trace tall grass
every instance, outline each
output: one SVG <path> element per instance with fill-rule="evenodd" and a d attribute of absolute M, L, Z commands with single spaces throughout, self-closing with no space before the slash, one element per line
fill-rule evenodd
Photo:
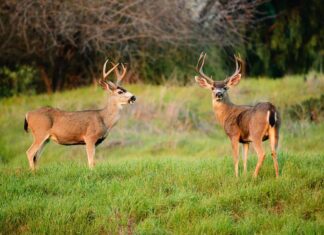
<path fill-rule="evenodd" d="M 51 143 L 47 145 L 39 163 L 39 170 L 35 173 L 29 172 L 25 153 L 33 138 L 23 131 L 23 121 L 26 111 L 45 105 L 49 105 L 68 110 L 78 110 L 103 107 L 106 97 L 101 89 L 93 87 L 84 88 L 52 95 L 23 96 L 0 100 L 0 234 L 32 233 L 45 234 L 213 234 L 319 234 L 324 232 L 323 173 L 324 162 L 323 141 L 324 123 L 295 122 L 290 120 L 286 112 L 288 107 L 311 97 L 318 97 L 324 92 L 324 82 L 323 78 L 305 83 L 301 77 L 288 77 L 282 80 L 251 79 L 243 80 L 239 86 L 231 91 L 232 102 L 243 104 L 251 104 L 261 101 L 270 100 L 279 107 L 283 118 L 279 156 L 280 178 L 276 181 L 271 157 L 267 157 L 257 180 L 252 180 L 251 176 L 256 164 L 256 157 L 252 149 L 248 163 L 248 175 L 235 178 L 232 161 L 230 144 L 222 129 L 216 124 L 211 107 L 211 98 L 209 92 L 194 86 L 184 87 L 139 85 L 125 86 L 138 97 L 136 104 L 125 108 L 122 118 L 102 145 L 96 149 L 97 166 L 93 171 L 88 170 L 84 146 L 66 147 Z"/>

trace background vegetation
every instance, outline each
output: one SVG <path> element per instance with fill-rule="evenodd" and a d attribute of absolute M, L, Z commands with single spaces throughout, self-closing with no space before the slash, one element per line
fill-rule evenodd
<path fill-rule="evenodd" d="M 246 63 L 245 72 L 251 76 L 268 76 L 276 78 L 289 74 L 307 74 L 311 69 L 322 73 L 323 63 L 323 33 L 322 20 L 323 5 L 321 0 L 258 1 L 235 0 L 230 1 L 216 0 L 191 1 L 177 0 L 162 0 L 156 1 L 138 0 L 116 1 L 118 0 L 89 2 L 75 0 L 61 2 L 57 1 L 5 0 L 0 2 L 0 73 L 1 97 L 14 95 L 21 92 L 30 93 L 53 92 L 94 83 L 100 75 L 103 61 L 107 58 L 127 64 L 130 70 L 125 80 L 132 83 L 140 81 L 153 84 L 163 84 L 167 79 L 176 80 L 182 85 L 189 81 L 188 72 L 192 71 L 200 52 L 204 50 L 208 53 L 209 67 L 205 68 L 218 79 L 228 75 L 233 67 L 233 54 L 240 52 Z"/>
<path fill-rule="evenodd" d="M 323 187 L 324 171 L 324 135 L 323 19 L 324 5 L 321 0 L 268 0 L 157 0 L 63 1 L 41 0 L 1 0 L 0 5 L 0 234 L 324 234 L 324 194 Z M 97 148 L 97 165 L 93 171 L 88 170 L 84 146 L 65 147 L 51 143 L 47 145 L 40 161 L 40 169 L 34 173 L 29 170 L 25 153 L 32 141 L 32 136 L 23 132 L 23 120 L 27 111 L 47 105 L 71 111 L 104 107 L 107 97 L 95 83 L 101 75 L 102 63 L 108 58 L 115 62 L 124 62 L 128 68 L 124 86 L 137 96 L 137 103 L 124 109 L 121 119 L 104 143 Z M 248 175 L 235 179 L 230 144 L 222 129 L 216 124 L 209 93 L 193 84 L 194 68 L 201 50 L 209 54 L 204 72 L 217 80 L 223 79 L 233 71 L 233 54 L 240 53 L 245 62 L 244 78 L 237 88 L 229 91 L 233 102 L 239 104 L 254 104 L 261 101 L 271 101 L 279 108 L 283 122 L 280 136 L 279 153 L 280 179 L 275 179 L 271 157 L 266 158 L 258 179 L 253 180 L 251 176 L 256 164 L 256 155 L 251 149 L 248 164 Z"/>
<path fill-rule="evenodd" d="M 40 169 L 34 174 L 29 171 L 25 153 L 33 138 L 23 131 L 23 121 L 26 111 L 45 105 L 49 105 L 68 110 L 78 110 L 102 107 L 106 101 L 106 94 L 99 88 L 93 86 L 51 95 L 23 96 L 3 99 L 0 108 L 0 231 L 4 234 L 60 233 L 105 234 L 250 234 L 254 233 L 271 234 L 320 234 L 324 232 L 323 149 L 323 109 L 314 122 L 310 119 L 311 113 L 305 112 L 297 118 L 289 112 L 293 110 L 298 113 L 309 100 L 319 100 L 324 90 L 324 78 L 310 79 L 305 83 L 302 76 L 290 76 L 279 80 L 261 79 L 245 79 L 235 88 L 230 91 L 234 103 L 249 104 L 270 100 L 278 106 L 283 119 L 279 149 L 280 178 L 276 181 L 268 142 L 264 142 L 268 154 L 257 180 L 251 179 L 257 160 L 254 150 L 250 151 L 247 176 L 242 176 L 242 161 L 240 165 L 240 176 L 237 180 L 234 175 L 230 144 L 222 129 L 215 123 L 209 92 L 196 86 L 180 86 L 126 85 L 138 98 L 137 103 L 126 108 L 120 121 L 103 144 L 98 147 L 96 155 L 97 167 L 89 172 L 84 146 L 65 147 L 49 142 L 40 160 Z M 318 109 L 318 104 L 306 106 Z"/>
<path fill-rule="evenodd" d="M 281 77 L 286 74 L 305 74 L 311 69 L 323 72 L 324 38 L 324 32 L 320 18 L 321 14 L 324 10 L 323 2 L 315 0 L 307 1 L 299 0 L 295 1 L 287 0 L 289 1 L 272 0 L 259 7 L 269 16 L 274 16 L 268 20 L 265 20 L 258 24 L 258 29 L 248 32 L 250 40 L 245 44 L 244 49 L 245 50 L 249 68 L 248 70 L 250 75 L 254 76 L 262 74 L 272 77 Z"/>

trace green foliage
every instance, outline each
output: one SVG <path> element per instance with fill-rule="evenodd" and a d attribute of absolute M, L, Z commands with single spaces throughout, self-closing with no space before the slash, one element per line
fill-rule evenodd
<path fill-rule="evenodd" d="M 36 88 L 35 84 L 35 80 L 38 79 L 37 72 L 33 67 L 23 65 L 18 67 L 17 68 L 17 69 L 12 70 L 7 67 L 1 67 L 0 70 L 0 78 L 1 76 L 0 85 L 0 98 L 2 97 L 6 97 L 21 94 L 34 94 Z"/>
<path fill-rule="evenodd" d="M 304 1 L 305 0 L 293 1 L 294 0 L 286 1 L 274 0 L 264 4 L 260 7 L 260 11 L 265 13 L 269 16 L 274 17 L 259 24 L 256 30 L 248 31 L 249 42 L 244 46 L 249 66 L 249 74 L 253 76 L 258 75 L 265 75 L 273 77 L 281 77 L 286 74 L 297 73 L 306 73 L 311 69 L 321 71 L 323 67 L 323 53 L 324 31 L 321 22 L 323 7 L 322 1 L 318 0 Z M 260 15 L 261 19 L 265 15 Z"/>
<path fill-rule="evenodd" d="M 311 98 L 306 100 L 299 104 L 296 104 L 290 107 L 288 111 L 290 115 L 291 118 L 295 120 L 307 120 L 315 122 L 323 121 L 324 119 L 324 94 L 322 94 L 320 98 L 316 99 L 317 98 Z"/>
<path fill-rule="evenodd" d="M 206 51 L 208 55 L 204 69 L 207 74 L 211 75 L 216 79 L 225 79 L 224 67 L 226 67 L 220 57 L 220 52 L 218 47 L 214 46 L 207 46 L 203 48 L 199 47 L 184 48 L 180 47 L 175 48 L 170 46 L 164 46 L 163 48 L 153 47 L 146 52 L 142 52 L 140 57 L 137 57 L 132 65 L 138 68 L 137 72 L 139 73 L 140 79 L 148 83 L 155 84 L 173 83 L 179 85 L 185 85 L 193 82 L 193 78 L 196 73 L 195 69 L 199 56 L 202 51 Z"/>
<path fill-rule="evenodd" d="M 176 7 L 182 4 L 178 1 L 170 1 L 173 5 L 158 1 L 146 1 L 134 4 L 127 1 L 111 2 L 97 1 L 94 8 L 92 2 L 67 1 L 63 4 L 54 1 L 33 1 L 33 12 L 24 7 L 29 1 L 23 3 L 7 0 L 2 2 L 1 18 L 3 27 L 0 33 L 1 50 L 0 59 L 1 69 L 0 96 L 7 97 L 28 91 L 47 92 L 73 88 L 91 83 L 100 76 L 103 62 L 107 58 L 127 64 L 129 68 L 129 82 L 143 81 L 152 84 L 162 84 L 166 83 L 182 85 L 191 83 L 198 56 L 201 51 L 207 52 L 208 56 L 205 68 L 206 73 L 211 75 L 217 80 L 222 79 L 233 71 L 233 54 L 241 52 L 247 64 L 246 73 L 250 76 L 260 76 L 281 77 L 287 74 L 304 74 L 312 70 L 323 72 L 324 60 L 324 30 L 322 26 L 322 14 L 324 7 L 321 0 L 290 0 L 286 1 L 272 0 L 259 5 L 259 1 L 252 1 L 232 7 L 227 1 L 205 1 L 206 3 L 197 3 L 200 7 L 189 4 L 200 19 L 193 24 L 195 18 L 190 13 L 188 21 L 181 20 L 189 11 Z M 259 14 L 255 16 L 255 25 L 250 20 L 252 27 L 243 26 L 245 17 L 251 18 L 257 4 Z M 217 15 L 218 9 L 221 5 L 229 7 L 229 14 Z M 155 18 L 156 14 L 149 11 L 160 8 L 161 17 Z M 240 32 L 246 32 L 244 36 L 247 40 L 240 44 Z M 120 16 L 119 7 L 131 13 Z M 147 14 L 140 13 L 147 3 L 147 9 Z M 90 30 L 101 33 L 94 37 Z M 190 34 L 184 37 L 179 35 L 186 32 Z M 21 66 L 18 64 L 27 64 L 34 67 Z M 235 12 L 241 7 L 246 10 Z M 15 17 L 17 13 L 25 17 Z M 131 17 L 133 13 L 140 17 Z M 100 25 L 112 25 L 104 28 Z M 186 27 L 180 22 L 187 22 Z M 141 29 L 145 25 L 150 27 Z M 150 15 L 154 18 L 145 18 Z M 12 70 L 6 67 L 17 68 Z M 124 23 L 130 27 L 125 28 Z M 248 8 L 251 3 L 252 9 Z"/>

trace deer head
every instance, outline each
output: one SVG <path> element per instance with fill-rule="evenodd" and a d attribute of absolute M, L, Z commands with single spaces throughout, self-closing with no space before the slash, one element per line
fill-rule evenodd
<path fill-rule="evenodd" d="M 234 56 L 235 60 L 236 66 L 235 72 L 232 75 L 221 81 L 215 81 L 210 77 L 206 75 L 203 71 L 203 68 L 206 56 L 206 53 L 202 52 L 200 55 L 196 68 L 196 70 L 199 74 L 199 76 L 195 76 L 195 79 L 199 86 L 203 88 L 211 90 L 213 99 L 217 102 L 223 102 L 227 100 L 228 98 L 227 90 L 232 87 L 237 85 L 240 81 L 241 77 L 242 61 L 239 57 Z"/>
<path fill-rule="evenodd" d="M 115 99 L 121 105 L 129 104 L 133 104 L 135 102 L 136 98 L 133 94 L 127 91 L 127 90 L 120 86 L 122 79 L 125 77 L 127 69 L 123 64 L 121 64 L 122 68 L 122 72 L 118 71 L 119 63 L 115 64 L 111 62 L 112 68 L 108 71 L 106 73 L 106 68 L 108 61 L 107 59 L 103 67 L 103 75 L 102 79 L 99 80 L 99 84 L 101 85 L 103 89 L 107 91 L 111 97 Z M 111 82 L 106 80 L 108 76 L 113 70 L 117 79 L 116 83 Z"/>

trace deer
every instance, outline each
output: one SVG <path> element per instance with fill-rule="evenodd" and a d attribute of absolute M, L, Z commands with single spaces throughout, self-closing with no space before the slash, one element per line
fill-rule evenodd
<path fill-rule="evenodd" d="M 211 76 L 207 76 L 203 71 L 203 67 L 205 62 L 206 53 L 202 52 L 198 60 L 196 71 L 199 75 L 195 77 L 195 81 L 200 87 L 211 91 L 212 95 L 212 105 L 216 120 L 222 127 L 230 140 L 231 144 L 234 163 L 235 176 L 238 177 L 239 151 L 239 144 L 243 144 L 243 160 L 244 174 L 246 176 L 249 145 L 252 144 L 257 154 L 258 158 L 257 164 L 253 174 L 253 178 L 257 178 L 260 169 L 265 158 L 265 153 L 262 142 L 268 139 L 270 140 L 271 153 L 275 171 L 276 178 L 279 178 L 279 170 L 277 158 L 277 150 L 279 138 L 279 132 L 281 120 L 277 109 L 271 102 L 261 102 L 254 105 L 237 105 L 231 102 L 227 90 L 239 84 L 242 76 L 242 68 L 243 62 L 241 58 L 234 55 L 236 67 L 235 72 L 230 76 L 220 81 L 214 81 Z"/>
<path fill-rule="evenodd" d="M 25 117 L 24 126 L 25 131 L 31 130 L 34 140 L 32 144 L 26 152 L 30 169 L 35 170 L 38 161 L 43 148 L 51 140 L 62 145 L 85 145 L 88 161 L 89 168 L 92 169 L 95 165 L 95 147 L 103 142 L 111 130 L 117 123 L 120 117 L 120 112 L 125 104 L 132 104 L 136 101 L 136 97 L 125 89 L 119 85 L 125 76 L 127 68 L 121 63 L 122 71 L 119 70 L 119 63 L 115 64 L 111 62 L 112 68 L 108 71 L 106 71 L 108 60 L 106 60 L 103 66 L 103 73 L 98 82 L 103 89 L 107 92 L 108 96 L 107 104 L 104 108 L 96 110 L 87 110 L 70 112 L 61 110 L 57 108 L 48 107 L 44 107 L 28 112 Z M 112 73 L 113 70 L 117 79 L 116 83 L 107 80 L 108 75 Z"/>

